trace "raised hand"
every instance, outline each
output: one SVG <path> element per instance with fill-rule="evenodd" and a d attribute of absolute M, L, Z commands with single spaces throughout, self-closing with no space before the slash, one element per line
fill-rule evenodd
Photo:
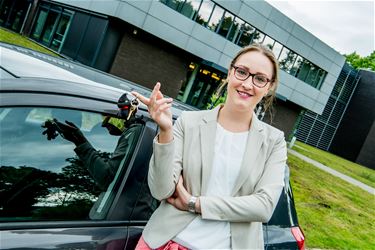
<path fill-rule="evenodd" d="M 170 108 L 171 108 L 173 99 L 171 98 L 164 98 L 164 97 L 160 90 L 160 83 L 158 82 L 154 87 L 152 92 L 149 98 L 146 97 L 136 92 L 132 92 L 132 94 L 148 107 L 148 111 L 152 119 L 159 125 L 160 131 L 160 136 L 165 138 L 159 138 L 159 141 L 166 142 L 171 140 L 173 123 L 172 122 L 172 114 Z"/>

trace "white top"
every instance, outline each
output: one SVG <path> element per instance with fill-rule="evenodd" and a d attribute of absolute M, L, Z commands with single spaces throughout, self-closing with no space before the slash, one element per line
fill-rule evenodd
<path fill-rule="evenodd" d="M 236 133 L 225 130 L 218 122 L 216 134 L 213 165 L 206 196 L 230 196 L 238 176 L 246 146 L 248 131 Z M 231 235 L 229 222 L 210 220 L 203 220 L 199 215 L 182 231 L 172 240 L 190 249 L 230 249 L 230 239 Z"/>

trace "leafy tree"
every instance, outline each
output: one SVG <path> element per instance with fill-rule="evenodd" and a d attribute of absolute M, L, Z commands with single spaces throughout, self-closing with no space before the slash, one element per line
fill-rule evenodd
<path fill-rule="evenodd" d="M 346 61 L 353 67 L 356 69 L 369 69 L 373 71 L 375 71 L 375 49 L 371 54 L 365 57 L 361 57 L 360 55 L 355 52 L 352 53 L 347 55 L 343 55 L 346 57 Z"/>
<path fill-rule="evenodd" d="M 49 189 L 56 186 L 58 174 L 27 166 L 14 167 L 8 166 L 1 166 L 0 171 L 0 216 L 30 216 L 31 207 L 38 202 L 38 198 L 49 194 Z"/>

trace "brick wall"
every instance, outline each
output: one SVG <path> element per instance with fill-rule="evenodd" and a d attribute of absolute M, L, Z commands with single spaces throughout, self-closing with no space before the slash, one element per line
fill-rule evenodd
<path fill-rule="evenodd" d="M 136 35 L 131 31 L 125 32 L 111 68 L 110 73 L 129 80 L 149 88 L 152 88 L 158 80 L 162 85 L 162 90 L 166 95 L 176 98 L 182 83 L 185 80 L 188 66 L 192 58 L 185 52 L 157 38 L 138 30 Z"/>

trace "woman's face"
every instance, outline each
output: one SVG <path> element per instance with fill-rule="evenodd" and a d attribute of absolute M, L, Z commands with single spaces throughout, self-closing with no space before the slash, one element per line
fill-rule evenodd
<path fill-rule="evenodd" d="M 253 83 L 253 76 L 249 76 L 249 78 L 245 80 L 238 80 L 235 75 L 235 70 L 232 66 L 228 74 L 227 99 L 226 103 L 230 105 L 230 107 L 239 111 L 253 111 L 256 106 L 261 100 L 268 92 L 272 85 L 269 81 L 263 88 L 256 87 Z M 260 52 L 256 51 L 250 51 L 240 56 L 234 64 L 234 66 L 239 67 L 246 70 L 252 74 L 259 74 L 264 75 L 268 79 L 273 79 L 273 65 L 271 61 L 265 55 Z"/>

